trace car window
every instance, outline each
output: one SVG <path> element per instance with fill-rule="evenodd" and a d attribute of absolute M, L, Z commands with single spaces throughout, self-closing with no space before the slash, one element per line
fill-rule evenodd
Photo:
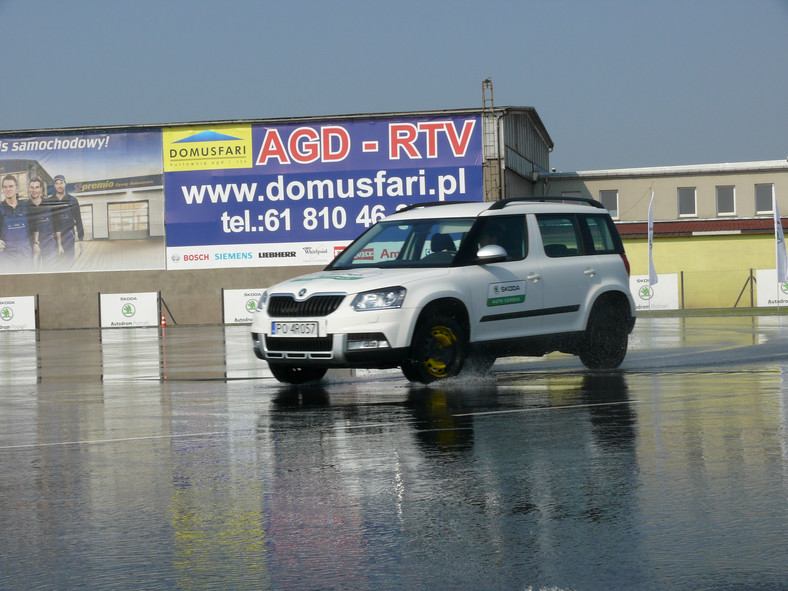
<path fill-rule="evenodd" d="M 517 216 L 499 216 L 480 219 L 478 229 L 475 250 L 489 244 L 496 244 L 504 248 L 507 254 L 507 260 L 523 260 L 527 255 L 527 232 L 524 215 Z"/>
<path fill-rule="evenodd" d="M 442 220 L 431 225 L 427 232 L 421 248 L 420 260 L 440 260 L 439 257 L 438 253 L 444 253 L 440 257 L 453 256 L 457 251 L 460 244 L 467 233 L 471 224 L 472 220 L 463 219 L 465 220 Z M 436 255 L 431 259 L 426 259 L 431 255 Z"/>
<path fill-rule="evenodd" d="M 407 220 L 398 222 L 379 222 L 348 247 L 328 268 L 341 269 L 348 269 L 364 267 L 446 267 L 452 264 L 459 245 L 475 222 L 475 218 L 460 218 L 456 219 Z"/>
<path fill-rule="evenodd" d="M 616 241 L 607 216 L 585 216 L 584 219 L 588 228 L 594 249 L 597 254 L 614 254 L 619 252 Z"/>
<path fill-rule="evenodd" d="M 579 229 L 575 215 L 555 215 L 544 214 L 536 216 L 545 252 L 548 257 L 558 257 L 575 256 L 583 253 Z"/>

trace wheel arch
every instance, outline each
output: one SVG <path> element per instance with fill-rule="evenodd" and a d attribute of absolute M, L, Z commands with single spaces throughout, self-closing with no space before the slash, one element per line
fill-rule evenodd
<path fill-rule="evenodd" d="M 583 325 L 587 328 L 596 311 L 606 306 L 618 309 L 625 313 L 628 321 L 630 331 L 632 326 L 631 320 L 633 317 L 630 301 L 626 294 L 617 290 L 609 290 L 598 295 L 590 309 Z"/>
<path fill-rule="evenodd" d="M 410 327 L 409 341 L 413 339 L 416 327 L 422 322 L 422 320 L 432 314 L 438 313 L 447 315 L 454 319 L 461 327 L 464 332 L 467 341 L 470 337 L 470 319 L 468 311 L 465 305 L 461 300 L 451 297 L 445 297 L 432 300 L 424 306 L 418 316 L 414 325 Z"/>

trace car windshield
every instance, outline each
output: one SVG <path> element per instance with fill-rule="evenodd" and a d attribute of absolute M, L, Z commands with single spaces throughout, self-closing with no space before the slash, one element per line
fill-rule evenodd
<path fill-rule="evenodd" d="M 456 219 L 424 219 L 401 221 L 381 222 L 377 224 L 344 250 L 340 256 L 329 266 L 334 269 L 346 269 L 370 267 L 402 268 L 409 267 L 447 267 L 451 265 L 462 241 L 466 236 L 476 220 L 475 218 L 458 218 Z"/>

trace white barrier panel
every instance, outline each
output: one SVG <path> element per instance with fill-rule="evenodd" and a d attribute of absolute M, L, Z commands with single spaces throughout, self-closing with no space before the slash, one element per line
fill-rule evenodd
<path fill-rule="evenodd" d="M 658 278 L 658 283 L 650 286 L 648 275 L 638 275 L 630 277 L 630 290 L 638 311 L 673 310 L 679 309 L 679 299 L 678 274 L 661 274 Z"/>
<path fill-rule="evenodd" d="M 145 292 L 143 293 L 108 294 L 99 294 L 100 300 L 100 328 L 126 327 L 146 327 L 159 326 L 161 321 L 159 309 L 159 292 Z"/>
<path fill-rule="evenodd" d="M 755 270 L 755 276 L 757 287 L 756 307 L 775 307 L 788 305 L 788 282 L 782 283 L 778 283 L 776 269 L 768 269 L 764 270 Z"/>
<path fill-rule="evenodd" d="M 36 330 L 35 314 L 36 296 L 23 296 L 21 297 L 8 297 L 0 298 L 0 330 L 5 331 L 28 330 Z"/>
<path fill-rule="evenodd" d="M 253 320 L 253 315 L 256 310 L 258 301 L 264 290 L 265 289 L 243 289 L 239 290 L 223 289 L 223 316 L 225 324 L 251 324 Z"/>

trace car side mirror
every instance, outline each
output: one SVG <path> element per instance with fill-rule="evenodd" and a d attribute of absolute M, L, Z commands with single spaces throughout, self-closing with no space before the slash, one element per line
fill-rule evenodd
<path fill-rule="evenodd" d="M 496 244 L 489 244 L 479 249 L 477 253 L 477 259 L 479 263 L 484 264 L 499 262 L 506 260 L 507 254 L 504 248 Z"/>

